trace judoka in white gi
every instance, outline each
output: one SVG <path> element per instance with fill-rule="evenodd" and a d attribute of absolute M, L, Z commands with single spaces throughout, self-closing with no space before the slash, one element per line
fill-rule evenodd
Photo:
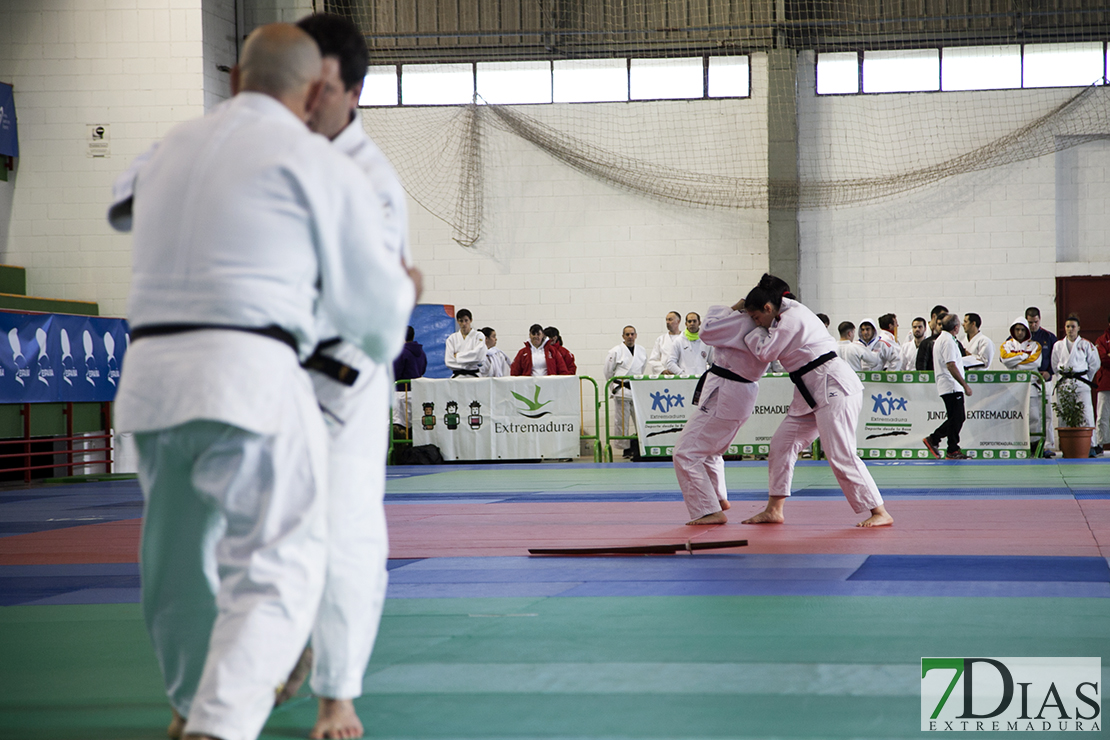
<path fill-rule="evenodd" d="M 622 329 L 622 342 L 611 349 L 607 356 L 604 372 L 605 381 L 611 381 L 614 377 L 638 375 L 644 374 L 647 358 L 644 348 L 636 344 L 637 333 L 635 327 L 628 325 Z M 634 409 L 628 381 L 615 381 L 610 384 L 610 392 L 613 402 L 613 412 L 615 417 L 613 425 L 615 433 L 620 436 L 631 436 L 635 429 Z M 631 440 L 620 439 L 612 441 L 614 449 L 621 449 L 626 457 L 632 456 Z"/>
<path fill-rule="evenodd" d="M 363 679 L 378 630 L 387 586 L 388 540 L 384 507 L 385 473 L 392 393 L 391 364 L 374 362 L 350 342 L 340 339 L 325 316 L 321 316 L 319 354 L 357 370 L 358 375 L 353 385 L 340 381 L 326 364 L 309 363 L 313 385 L 329 430 L 328 566 L 325 587 L 312 636 L 312 689 L 318 698 L 318 718 L 309 738 L 360 737 L 364 730 L 351 701 L 361 695 Z M 363 35 L 351 21 L 333 14 L 316 14 L 302 19 L 297 25 L 315 39 L 323 56 L 324 85 L 320 100 L 308 122 L 310 129 L 332 140 L 335 147 L 353 160 L 366 177 L 381 206 L 381 244 L 397 263 L 405 265 L 419 283 L 419 272 L 411 268 L 406 193 L 391 163 L 364 131 L 357 107 L 369 58 Z M 295 674 L 286 690 L 294 693 L 302 676 Z"/>
<path fill-rule="evenodd" d="M 853 336 L 855 327 L 851 322 L 845 321 L 838 324 L 838 331 L 840 339 L 835 346 L 835 350 L 840 358 L 847 363 L 852 370 L 858 372 L 879 369 L 882 364 L 882 359 L 874 352 L 868 349 L 862 344 L 854 340 Z"/>
<path fill-rule="evenodd" d="M 308 374 L 300 365 L 318 343 L 316 311 L 321 305 L 339 332 L 375 362 L 389 361 L 399 349 L 416 290 L 399 261 L 382 246 L 382 215 L 364 175 L 344 156 L 304 126 L 322 87 L 322 60 L 313 39 L 292 25 L 274 23 L 253 32 L 232 75 L 233 98 L 200 119 L 176 126 L 116 192 L 134 189 L 133 277 L 129 313 L 133 336 L 115 405 L 119 429 L 135 433 L 141 483 L 146 499 L 141 557 L 143 611 L 174 711 L 188 723 L 176 730 L 191 736 L 246 740 L 257 737 L 273 705 L 275 689 L 289 673 L 308 638 L 324 587 L 327 552 L 327 433 Z M 114 225 L 127 226 L 125 198 L 109 210 Z"/>
<path fill-rule="evenodd" d="M 485 336 L 486 354 L 479 368 L 479 377 L 506 377 L 510 375 L 510 367 L 511 363 L 507 355 L 497 347 L 497 338 L 496 331 L 490 327 L 483 327 L 480 331 Z"/>
<path fill-rule="evenodd" d="M 880 363 L 877 369 L 888 370 L 897 370 L 901 364 L 901 358 L 900 349 L 896 343 L 883 338 L 876 322 L 870 319 L 863 319 L 859 326 L 859 344 L 879 357 Z"/>
<path fill-rule="evenodd" d="M 1094 387 L 1094 378 L 1101 365 L 1097 350 L 1092 342 L 1079 336 L 1080 326 L 1079 318 L 1073 314 L 1065 321 L 1065 337 L 1057 341 L 1053 347 L 1051 368 L 1058 374 L 1054 394 L 1058 394 L 1062 385 L 1069 384 L 1073 386 L 1083 407 L 1084 420 L 1083 426 L 1095 427 L 1095 410 L 1091 392 Z"/>
<path fill-rule="evenodd" d="M 487 350 L 484 333 L 472 329 L 473 316 L 468 309 L 463 308 L 456 312 L 456 321 L 460 331 L 450 334 L 445 341 L 445 365 L 452 370 L 452 377 L 477 377 Z"/>
<path fill-rule="evenodd" d="M 685 331 L 674 338 L 671 344 L 670 355 L 665 358 L 664 365 L 666 371 L 671 374 L 678 375 L 703 375 L 713 361 L 713 348 L 705 343 L 699 336 L 701 325 L 701 318 L 699 314 L 692 312 L 687 314 L 685 321 Z"/>
<path fill-rule="evenodd" d="M 683 429 L 673 452 L 673 462 L 677 478 L 693 525 L 723 524 L 728 520 L 723 511 L 729 508 L 725 479 L 723 455 L 753 411 L 758 392 L 758 380 L 767 370 L 769 363 L 756 359 L 744 340 L 757 326 L 750 316 L 743 311 L 744 302 L 740 301 L 732 307 L 712 306 L 700 331 L 700 338 L 714 349 L 713 365 L 700 380 L 697 405 Z"/>
<path fill-rule="evenodd" d="M 969 313 L 964 316 L 963 327 L 967 340 L 966 349 L 968 354 L 962 358 L 962 363 L 965 368 L 979 370 L 989 370 L 995 356 L 995 347 L 993 342 L 980 330 L 982 321 L 980 316 L 975 313 Z"/>
<path fill-rule="evenodd" d="M 679 313 L 672 311 L 667 314 L 665 318 L 667 332 L 657 337 L 649 354 L 645 369 L 645 374 L 652 375 L 674 374 L 667 370 L 665 366 L 671 354 L 673 343 L 680 337 L 682 330 L 682 319 Z"/>
<path fill-rule="evenodd" d="M 743 522 L 753 524 L 784 522 L 783 508 L 789 494 L 797 455 L 820 435 L 823 449 L 845 496 L 857 513 L 870 511 L 871 516 L 856 526 L 869 527 L 890 525 L 893 521 L 869 472 L 856 454 L 856 428 L 862 405 L 862 384 L 856 374 L 835 353 L 835 343 L 820 320 L 805 306 L 793 299 L 785 282 L 771 275 L 764 275 L 759 284 L 745 299 L 746 310 L 760 327 L 747 335 L 745 342 L 758 360 L 769 362 L 777 358 L 790 373 L 796 389 L 788 414 L 772 438 L 769 456 L 769 499 L 765 510 Z"/>

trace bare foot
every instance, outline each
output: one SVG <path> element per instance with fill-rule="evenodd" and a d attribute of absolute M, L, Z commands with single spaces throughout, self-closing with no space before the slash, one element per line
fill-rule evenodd
<path fill-rule="evenodd" d="M 355 711 L 352 699 L 332 699 L 321 697 L 319 703 L 317 720 L 309 735 L 310 740 L 326 740 L 358 738 L 363 736 L 364 728 Z"/>
<path fill-rule="evenodd" d="M 274 707 L 278 706 L 295 696 L 307 678 L 311 670 L 313 659 L 313 652 L 311 646 L 307 646 L 304 650 L 286 681 L 277 691 L 275 698 Z"/>
<path fill-rule="evenodd" d="M 722 498 L 719 502 L 722 510 L 727 510 L 731 508 L 731 505 L 729 501 Z"/>
<path fill-rule="evenodd" d="M 173 716 L 170 723 L 167 728 L 167 736 L 172 740 L 181 740 L 184 734 L 184 730 L 186 723 L 186 719 L 179 714 L 176 709 L 172 709 Z"/>
<path fill-rule="evenodd" d="M 752 517 L 743 521 L 742 524 L 779 524 L 784 523 L 785 519 L 782 511 L 768 508 Z"/>
<path fill-rule="evenodd" d="M 868 528 L 875 527 L 888 526 L 892 525 L 894 521 L 892 516 L 886 511 L 884 506 L 881 505 L 871 510 L 872 516 L 856 525 L 858 527 L 864 527 Z"/>
<path fill-rule="evenodd" d="M 727 518 L 723 512 L 720 511 L 711 513 L 690 521 L 685 524 L 689 525 L 710 525 L 723 524 L 727 523 Z"/>

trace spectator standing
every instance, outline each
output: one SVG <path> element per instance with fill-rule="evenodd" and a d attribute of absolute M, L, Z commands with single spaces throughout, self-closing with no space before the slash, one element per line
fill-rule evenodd
<path fill-rule="evenodd" d="M 393 413 L 393 424 L 399 426 L 406 433 L 411 427 L 411 410 L 409 404 L 409 391 L 410 385 L 407 381 L 423 377 L 427 366 L 427 358 L 421 343 L 415 341 L 415 331 L 413 327 L 409 326 L 406 333 L 406 342 L 400 354 L 393 362 L 393 372 L 396 383 Z"/>
<path fill-rule="evenodd" d="M 1097 396 L 1097 449 L 1101 455 L 1105 447 L 1110 446 L 1110 317 L 1108 317 L 1108 327 L 1095 343 L 1100 362 L 1100 368 L 1095 377 Z"/>
<path fill-rule="evenodd" d="M 900 353 L 896 340 L 890 341 L 883 338 L 876 323 L 869 319 L 864 319 L 859 326 L 859 342 L 862 346 L 876 355 L 880 361 L 877 369 L 886 370 L 895 370 L 899 368 L 901 363 Z"/>
<path fill-rule="evenodd" d="M 914 367 L 918 370 L 934 370 L 932 346 L 941 331 L 939 322 L 948 311 L 946 307 L 938 304 L 932 310 L 930 314 L 929 327 L 931 334 L 919 344 Z"/>
<path fill-rule="evenodd" d="M 643 375 L 647 360 L 647 354 L 643 347 L 636 345 L 637 332 L 634 326 L 624 326 L 621 342 L 609 351 L 604 370 L 605 380 L 609 381 L 618 376 Z M 618 436 L 630 436 L 635 428 L 634 408 L 630 392 L 630 383 L 626 380 L 610 382 L 610 393 L 613 400 L 615 416 L 614 430 Z M 613 442 L 614 449 L 621 449 L 623 457 L 633 457 L 635 453 L 634 446 L 638 446 L 635 440 L 620 439 Z"/>
<path fill-rule="evenodd" d="M 712 361 L 713 355 L 713 348 L 703 342 L 699 337 L 701 318 L 699 314 L 692 312 L 686 315 L 686 330 L 672 343 L 670 355 L 665 362 L 665 368 L 670 374 L 679 375 L 683 374 L 700 376 L 705 373 Z"/>
<path fill-rule="evenodd" d="M 855 325 L 848 321 L 844 321 L 837 326 L 840 338 L 836 346 L 836 352 L 854 371 L 858 372 L 876 369 L 881 365 L 881 359 L 873 352 L 854 340 Z"/>
<path fill-rule="evenodd" d="M 682 331 L 682 319 L 679 313 L 672 311 L 667 314 L 665 318 L 667 331 L 656 339 L 648 358 L 646 366 L 646 373 L 650 375 L 670 375 L 674 373 L 667 370 L 665 365 L 671 354 L 672 345 L 679 337 Z"/>
<path fill-rule="evenodd" d="M 970 398 L 972 390 L 966 381 L 960 368 L 962 359 L 954 337 L 959 329 L 959 320 L 956 314 L 947 314 L 941 320 L 941 333 L 935 340 L 933 346 L 936 388 L 946 408 L 946 420 L 922 441 L 935 458 L 941 457 L 938 448 L 941 439 L 947 439 L 946 460 L 967 459 L 967 455 L 959 447 L 959 436 L 966 417 L 964 401 L 964 393 Z"/>
<path fill-rule="evenodd" d="M 1094 377 L 1100 368 L 1100 361 L 1097 350 L 1091 342 L 1079 336 L 1080 324 L 1078 315 L 1072 313 L 1065 322 L 1065 337 L 1054 344 L 1051 364 L 1058 376 L 1056 383 L 1057 391 L 1064 385 L 1073 385 L 1083 407 L 1084 417 L 1083 426 L 1095 427 L 1094 406 L 1091 391 L 1095 389 Z M 1096 444 L 1092 444 L 1089 457 L 1098 457 L 1102 451 L 1096 452 Z"/>
<path fill-rule="evenodd" d="M 1040 344 L 1032 340 L 1027 321 L 1023 318 L 1018 318 L 1010 325 L 1010 336 L 1001 346 L 999 352 L 1000 360 L 1005 368 L 1012 370 L 1021 370 L 1036 374 L 1040 365 L 1042 349 Z M 1031 436 L 1040 436 L 1042 431 L 1042 415 L 1040 382 L 1033 382 L 1030 391 L 1029 424 Z M 1047 449 L 1052 437 L 1051 429 L 1045 428 L 1045 455 L 1049 457 L 1053 455 Z"/>
<path fill-rule="evenodd" d="M 496 331 L 490 327 L 483 327 L 480 331 L 484 336 L 487 349 L 485 357 L 479 368 L 479 377 L 504 377 L 510 375 L 510 361 L 506 354 L 497 347 L 497 338 Z"/>
<path fill-rule="evenodd" d="M 444 361 L 446 366 L 451 369 L 453 378 L 462 376 L 471 377 L 477 377 L 481 364 L 486 352 L 485 336 L 480 332 L 475 332 L 472 328 L 472 314 L 468 309 L 462 308 L 456 314 L 456 319 L 459 330 L 448 336 L 445 342 Z"/>
<path fill-rule="evenodd" d="M 985 370 L 989 369 L 995 356 L 995 347 L 993 342 L 980 331 L 981 323 L 981 317 L 975 313 L 967 313 L 964 318 L 963 327 L 968 343 L 966 349 L 968 354 L 962 358 L 964 367 L 968 369 Z"/>
<path fill-rule="evenodd" d="M 542 326 L 533 323 L 529 331 L 530 338 L 516 356 L 511 364 L 510 371 L 512 376 L 527 376 L 538 377 L 552 375 L 571 375 L 563 359 L 562 353 L 558 351 L 552 341 L 544 335 Z"/>
<path fill-rule="evenodd" d="M 565 348 L 562 337 L 557 328 L 553 326 L 549 326 L 544 329 L 544 335 L 550 339 L 553 344 L 554 349 L 562 355 L 565 364 L 568 371 L 567 374 L 574 375 L 577 373 L 576 363 L 574 355 L 570 351 Z"/>
<path fill-rule="evenodd" d="M 1040 361 L 1038 370 L 1044 382 L 1043 389 L 1039 384 L 1034 386 L 1031 401 L 1031 409 L 1035 406 L 1039 417 L 1042 398 L 1046 396 L 1050 398 L 1052 394 L 1052 386 L 1055 370 L 1052 365 L 1052 352 L 1057 339 L 1056 335 L 1041 326 L 1041 314 L 1038 307 L 1033 306 L 1026 308 L 1025 317 L 1030 333 L 1030 338 L 1041 347 Z M 1053 412 L 1051 403 L 1046 403 L 1045 408 L 1046 423 L 1047 432 L 1045 438 L 1045 457 L 1054 457 Z"/>
<path fill-rule="evenodd" d="M 912 320 L 911 325 L 911 338 L 901 346 L 901 351 L 902 359 L 901 370 L 916 370 L 916 358 L 919 346 L 924 339 L 927 327 L 924 317 L 917 317 Z"/>

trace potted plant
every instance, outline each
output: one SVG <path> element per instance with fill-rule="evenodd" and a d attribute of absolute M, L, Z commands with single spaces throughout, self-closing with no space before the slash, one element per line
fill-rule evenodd
<path fill-rule="evenodd" d="M 1087 458 L 1090 450 L 1093 427 L 1084 426 L 1085 419 L 1084 408 L 1079 396 L 1078 382 L 1059 382 L 1056 387 L 1055 398 L 1052 405 L 1059 424 L 1057 428 L 1060 450 L 1064 458 Z"/>

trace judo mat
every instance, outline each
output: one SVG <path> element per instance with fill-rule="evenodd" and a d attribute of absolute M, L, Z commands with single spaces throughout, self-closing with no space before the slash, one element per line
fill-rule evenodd
<path fill-rule="evenodd" d="M 1106 461 L 909 462 L 868 463 L 897 522 L 891 528 L 861 530 L 825 463 L 799 463 L 785 525 L 752 527 L 738 523 L 766 500 L 766 464 L 733 462 L 726 471 L 732 505 L 727 525 L 690 528 L 672 468 L 664 464 L 555 464 L 390 468 L 386 502 L 391 534 L 390 587 L 379 637 L 357 706 L 370 738 L 899 738 L 919 736 L 921 657 L 1098 656 L 1110 655 L 1110 461 Z M 142 497 L 133 480 L 0 490 L 0 738 L 162 738 L 169 715 L 156 663 L 140 618 L 137 555 Z M 682 543 L 692 538 L 699 542 L 748 539 L 747 548 L 647 556 L 528 557 L 527 548 Z M 305 691 L 273 713 L 263 738 L 305 737 L 315 717 L 315 700 Z"/>

